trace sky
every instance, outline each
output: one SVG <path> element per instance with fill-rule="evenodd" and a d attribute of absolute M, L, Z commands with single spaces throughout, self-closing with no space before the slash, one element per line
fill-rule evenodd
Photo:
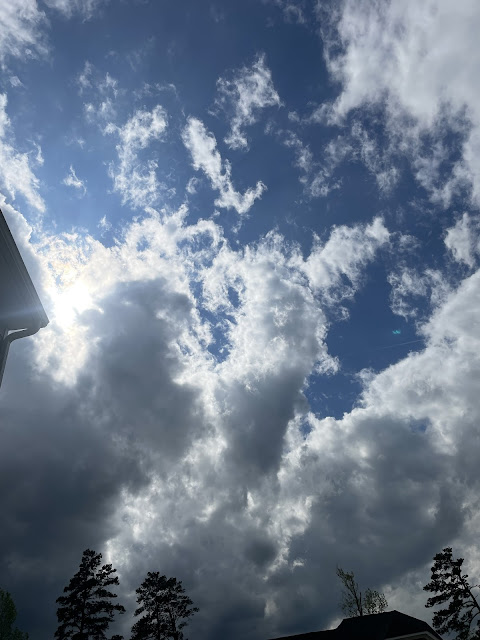
<path fill-rule="evenodd" d="M 150 570 L 178 578 L 198 608 L 185 636 L 197 640 L 257 640 L 333 627 L 342 619 L 336 566 L 354 572 L 361 586 L 383 590 L 391 608 L 431 622 L 425 591 L 434 554 L 451 545 L 471 576 L 480 576 L 479 525 L 480 383 L 480 86 L 478 82 L 480 10 L 477 0 L 242 0 L 0 0 L 0 204 L 50 320 L 48 328 L 12 344 L 0 396 L 0 586 L 11 593 L 19 611 L 18 625 L 36 640 L 51 638 L 57 626 L 55 601 L 77 569 L 84 549 L 95 549 L 119 571 L 118 597 L 128 611 L 110 630 L 130 636 L 137 588 Z"/>

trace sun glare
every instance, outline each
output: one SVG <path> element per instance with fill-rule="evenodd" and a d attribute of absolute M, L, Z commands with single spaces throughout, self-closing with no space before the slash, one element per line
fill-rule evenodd
<path fill-rule="evenodd" d="M 54 317 L 58 324 L 64 326 L 71 326 L 75 321 L 78 315 L 84 311 L 93 307 L 93 300 L 85 284 L 81 282 L 76 283 L 61 290 L 56 290 L 54 294 Z"/>

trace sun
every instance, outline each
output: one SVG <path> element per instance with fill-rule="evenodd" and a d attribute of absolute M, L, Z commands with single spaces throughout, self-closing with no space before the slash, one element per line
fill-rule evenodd
<path fill-rule="evenodd" d="M 63 327 L 67 327 L 74 324 L 79 314 L 94 306 L 92 297 L 85 283 L 78 281 L 60 290 L 56 289 L 53 297 L 54 301 L 53 310 L 53 316 L 57 323 Z"/>

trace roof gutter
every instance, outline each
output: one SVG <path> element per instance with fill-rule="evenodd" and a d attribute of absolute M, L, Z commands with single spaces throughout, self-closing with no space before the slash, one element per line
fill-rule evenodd
<path fill-rule="evenodd" d="M 14 331 L 10 333 L 6 332 L 2 339 L 0 343 L 0 386 L 1 386 L 6 363 L 9 349 L 12 342 L 18 339 L 36 334 L 41 327 L 38 325 L 20 330 Z"/>

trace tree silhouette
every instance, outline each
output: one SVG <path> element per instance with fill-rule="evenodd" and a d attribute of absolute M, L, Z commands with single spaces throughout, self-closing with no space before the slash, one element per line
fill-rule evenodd
<path fill-rule="evenodd" d="M 16 619 L 17 615 L 16 607 L 10 594 L 2 589 L 0 589 L 0 640 L 28 640 L 28 634 L 20 631 L 18 628 L 13 628 L 13 625 Z"/>
<path fill-rule="evenodd" d="M 137 602 L 141 606 L 135 610 L 135 616 L 145 613 L 133 626 L 131 640 L 162 640 L 166 639 L 183 640 L 183 634 L 182 630 L 188 623 L 188 618 L 198 611 L 197 607 L 192 607 L 193 601 L 185 593 L 181 582 L 173 578 L 167 578 L 158 572 L 148 572 L 147 576 L 141 585 L 136 591 L 137 595 Z"/>
<path fill-rule="evenodd" d="M 369 588 L 362 594 L 356 581 L 353 572 L 346 572 L 337 566 L 337 575 L 340 579 L 344 587 L 342 594 L 341 609 L 347 617 L 353 617 L 385 612 L 388 604 L 384 594 Z"/>
<path fill-rule="evenodd" d="M 455 632 L 457 640 L 480 639 L 480 608 L 479 602 L 472 589 L 478 589 L 480 585 L 476 584 L 470 585 L 467 579 L 469 575 L 460 573 L 464 558 L 452 559 L 452 548 L 447 547 L 433 557 L 434 563 L 431 569 L 431 581 L 424 586 L 424 590 L 437 594 L 429 598 L 425 606 L 430 607 L 449 602 L 448 607 L 435 611 L 432 622 L 433 626 L 439 633 L 446 633 Z M 470 631 L 475 618 L 477 618 L 475 630 Z"/>
<path fill-rule="evenodd" d="M 64 588 L 65 596 L 61 596 L 55 601 L 61 605 L 57 611 L 57 617 L 60 624 L 54 637 L 63 640 L 105 640 L 108 627 L 114 616 L 114 612 L 125 613 L 123 605 L 111 603 L 111 599 L 116 598 L 116 594 L 111 592 L 108 587 L 119 584 L 118 576 L 112 576 L 116 571 L 111 564 L 103 565 L 100 569 L 102 554 L 98 554 L 88 548 L 83 554 L 79 570 L 71 579 L 69 585 Z M 114 635 L 111 640 L 121 640 L 122 636 Z"/>

